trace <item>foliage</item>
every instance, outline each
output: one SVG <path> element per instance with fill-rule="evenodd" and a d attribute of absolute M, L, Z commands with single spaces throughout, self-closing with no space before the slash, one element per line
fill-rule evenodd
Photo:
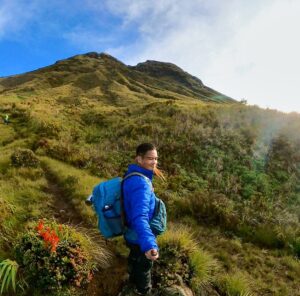
<path fill-rule="evenodd" d="M 9 290 L 10 287 L 12 287 L 15 293 L 16 289 L 16 277 L 18 270 L 19 266 L 16 262 L 9 259 L 7 259 L 1 262 L 0 263 L 0 285 L 1 287 L 0 294 Z"/>
<path fill-rule="evenodd" d="M 296 237 L 298 238 L 295 238 L 291 245 L 293 251 L 299 259 L 300 257 L 300 237 Z"/>
<path fill-rule="evenodd" d="M 75 232 L 71 228 L 65 225 L 57 225 L 55 222 L 49 223 L 41 221 L 19 238 L 15 246 L 15 253 L 16 259 L 24 273 L 25 277 L 29 281 L 34 281 L 37 288 L 44 290 L 58 289 L 66 285 L 73 285 L 81 287 L 88 283 L 92 279 L 95 268 L 95 264 L 91 262 L 87 250 L 83 249 L 81 243 L 72 232 Z"/>
<path fill-rule="evenodd" d="M 18 167 L 37 167 L 39 164 L 39 160 L 32 150 L 28 149 L 17 149 L 11 156 L 11 162 L 13 166 Z"/>

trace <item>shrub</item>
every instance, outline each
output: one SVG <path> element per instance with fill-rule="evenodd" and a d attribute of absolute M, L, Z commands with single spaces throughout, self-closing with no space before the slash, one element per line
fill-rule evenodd
<path fill-rule="evenodd" d="M 48 137 L 52 137 L 57 138 L 62 129 L 62 125 L 57 121 L 57 122 L 53 120 L 51 121 L 49 118 L 47 119 L 33 118 L 31 123 L 34 131 L 41 136 Z"/>
<path fill-rule="evenodd" d="M 22 148 L 24 149 L 17 149 L 11 156 L 11 162 L 13 166 L 18 167 L 38 167 L 39 163 L 40 163 L 39 160 L 32 150 Z"/>
<path fill-rule="evenodd" d="M 252 241 L 257 244 L 263 246 L 270 248 L 275 248 L 273 247 L 281 248 L 284 246 L 284 242 L 280 239 L 279 240 L 278 235 L 271 225 L 260 225 L 254 232 L 252 235 L 251 241 Z"/>
<path fill-rule="evenodd" d="M 43 147 L 44 148 L 47 155 L 53 158 L 61 160 L 68 161 L 71 157 L 74 152 L 72 149 L 71 145 L 66 141 L 62 142 L 50 141 L 49 140 L 47 146 Z"/>
<path fill-rule="evenodd" d="M 179 217 L 184 214 L 193 217 L 196 221 L 201 222 L 207 224 L 215 225 L 219 225 L 223 228 L 228 230 L 232 230 L 236 228 L 239 223 L 239 217 L 234 207 L 234 202 L 222 194 L 213 193 L 205 191 L 197 191 L 190 194 L 183 198 L 175 200 L 175 211 Z"/>
<path fill-rule="evenodd" d="M 58 225 L 54 222 L 45 221 L 41 221 L 20 237 L 16 243 L 15 250 L 16 259 L 23 271 L 25 276 L 30 282 L 34 282 L 37 288 L 42 290 L 59 289 L 65 286 L 71 285 L 81 287 L 88 283 L 93 278 L 93 272 L 97 267 L 92 261 L 84 242 L 85 238 L 69 226 L 63 225 Z"/>
<path fill-rule="evenodd" d="M 300 257 L 300 237 L 297 238 L 293 240 L 295 241 L 293 241 L 291 246 L 294 253 L 299 259 Z"/>

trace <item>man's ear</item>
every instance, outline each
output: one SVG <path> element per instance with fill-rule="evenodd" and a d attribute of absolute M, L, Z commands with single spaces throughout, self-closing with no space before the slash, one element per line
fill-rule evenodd
<path fill-rule="evenodd" d="M 140 164 L 142 163 L 142 157 L 140 156 L 136 156 L 136 161 L 139 165 Z"/>

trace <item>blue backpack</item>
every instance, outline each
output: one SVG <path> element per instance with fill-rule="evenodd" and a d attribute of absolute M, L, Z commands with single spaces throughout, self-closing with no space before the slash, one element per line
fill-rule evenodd
<path fill-rule="evenodd" d="M 125 234 L 127 230 L 125 223 L 125 217 L 123 209 L 122 187 L 123 181 L 132 176 L 137 175 L 144 177 L 151 185 L 151 181 L 144 175 L 138 172 L 129 174 L 123 178 L 117 177 L 104 182 L 102 182 L 94 187 L 92 195 L 85 201 L 92 204 L 97 215 L 98 219 L 98 229 L 105 238 L 111 238 Z M 151 229 L 156 236 L 162 233 L 166 230 L 167 217 L 165 203 L 160 199 L 156 197 L 155 209 L 153 217 L 149 223 Z"/>

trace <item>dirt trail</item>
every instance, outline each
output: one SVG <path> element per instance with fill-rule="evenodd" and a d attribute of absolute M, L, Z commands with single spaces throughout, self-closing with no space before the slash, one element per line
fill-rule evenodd
<path fill-rule="evenodd" d="M 112 256 L 109 268 L 103 269 L 99 268 L 99 271 L 96 272 L 93 279 L 82 295 L 97 296 L 116 296 L 120 290 L 121 290 L 125 280 L 127 271 L 127 262 L 126 258 L 116 255 L 115 246 L 113 242 L 107 240 L 106 244 L 107 248 L 112 254 Z M 79 214 L 74 207 L 71 202 L 68 201 L 68 197 L 63 190 L 55 181 L 55 179 L 45 166 L 44 169 L 48 184 L 44 191 L 53 196 L 53 201 L 51 205 L 51 211 L 54 217 L 58 222 L 74 226 L 79 226 L 81 228 L 91 229 L 92 226 L 84 222 Z"/>
<path fill-rule="evenodd" d="M 53 211 L 53 215 L 55 219 L 59 222 L 63 224 L 66 224 L 74 226 L 82 225 L 83 221 L 72 204 L 72 203 L 67 200 L 64 194 L 64 193 L 60 187 L 52 182 L 47 178 L 48 182 L 48 186 L 45 191 L 53 196 L 53 202 L 51 205 L 51 210 Z"/>

